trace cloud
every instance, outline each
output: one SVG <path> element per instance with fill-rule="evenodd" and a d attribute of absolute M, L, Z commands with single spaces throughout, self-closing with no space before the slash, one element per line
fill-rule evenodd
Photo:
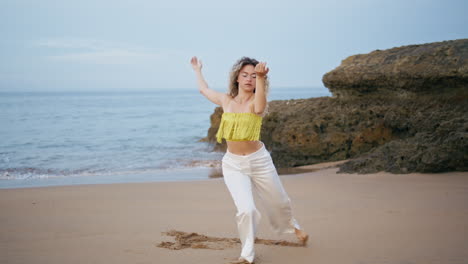
<path fill-rule="evenodd" d="M 51 59 L 60 61 L 73 62 L 83 63 L 98 64 L 135 64 L 145 62 L 149 62 L 157 60 L 161 58 L 160 54 L 154 53 L 142 52 L 126 50 L 118 49 L 108 49 L 110 50 L 105 50 L 89 52 L 84 52 L 70 53 L 62 55 L 57 55 L 47 56 Z"/>
<path fill-rule="evenodd" d="M 48 55 L 47 58 L 57 61 L 77 63 L 94 64 L 126 65 L 135 64 L 146 62 L 153 62 L 167 57 L 167 53 L 148 51 L 143 48 L 129 45 L 128 44 L 89 39 L 49 39 L 47 40 L 42 40 L 35 43 L 35 47 L 47 48 L 52 52 L 61 54 Z"/>
<path fill-rule="evenodd" d="M 111 43 L 104 41 L 92 39 L 87 39 L 65 38 L 59 39 L 50 39 L 37 41 L 34 45 L 41 47 L 53 48 L 76 49 L 90 49 L 95 50 L 104 49 L 111 46 L 118 44 L 116 43 Z"/>

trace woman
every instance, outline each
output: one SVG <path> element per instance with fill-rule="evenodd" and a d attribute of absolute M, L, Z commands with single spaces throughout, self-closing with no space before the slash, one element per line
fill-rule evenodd
<path fill-rule="evenodd" d="M 217 135 L 218 142 L 222 143 L 222 138 L 226 138 L 227 150 L 222 159 L 222 169 L 224 181 L 232 197 L 237 208 L 236 220 L 242 247 L 241 255 L 238 263 L 253 263 L 255 255 L 254 248 L 256 229 L 261 216 L 254 203 L 252 188 L 256 191 L 264 204 L 269 221 L 273 229 L 277 234 L 286 233 L 295 233 L 298 239 L 305 245 L 309 236 L 302 230 L 292 214 L 290 200 L 282 185 L 270 155 L 263 142 L 259 140 L 262 119 L 267 110 L 267 96 L 269 85 L 267 74 L 269 70 L 265 62 L 260 63 L 255 59 L 244 57 L 235 63 L 230 74 L 229 94 L 215 91 L 209 88 L 201 72 L 202 64 L 196 57 L 191 58 L 191 64 L 196 74 L 200 93 L 212 102 L 222 107 L 224 111 Z"/>

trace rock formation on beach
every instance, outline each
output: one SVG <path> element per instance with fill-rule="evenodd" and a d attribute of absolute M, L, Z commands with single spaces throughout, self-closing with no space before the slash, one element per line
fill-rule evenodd
<path fill-rule="evenodd" d="M 371 173 L 382 171 L 397 173 L 424 172 L 468 171 L 468 39 L 460 39 L 426 44 L 406 46 L 351 56 L 342 61 L 341 65 L 323 76 L 323 82 L 333 95 L 332 97 L 271 101 L 268 115 L 264 119 L 262 128 L 261 139 L 267 146 L 277 167 L 292 167 L 330 161 L 350 159 L 341 165 L 338 172 L 355 173 Z M 211 126 L 208 131 L 208 135 L 204 140 L 214 143 L 217 150 L 225 150 L 225 144 L 216 143 L 215 136 L 221 117 L 222 109 L 217 107 L 211 117 Z"/>
<path fill-rule="evenodd" d="M 322 81 L 334 96 L 361 96 L 373 93 L 391 96 L 400 96 L 426 94 L 438 94 L 452 91 L 457 88 L 466 89 L 468 82 L 468 39 L 463 39 L 418 45 L 412 45 L 383 50 L 375 50 L 368 54 L 360 54 L 351 56 L 342 61 L 341 65 L 324 75 Z"/>

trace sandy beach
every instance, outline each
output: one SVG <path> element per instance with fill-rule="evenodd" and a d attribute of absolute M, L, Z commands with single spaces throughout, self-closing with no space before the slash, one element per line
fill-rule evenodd
<path fill-rule="evenodd" d="M 0 190 L 0 245 L 1 249 L 0 263 L 214 263 L 228 263 L 239 256 L 240 244 L 236 243 L 237 231 L 234 218 L 236 210 L 222 178 L 201 181 L 185 182 L 105 184 L 47 187 Z M 356 174 L 336 174 L 337 167 L 320 166 L 316 171 L 280 177 L 292 201 L 293 211 L 299 222 L 310 235 L 308 247 L 295 247 L 296 238 L 293 234 L 277 236 L 271 231 L 265 215 L 262 219 L 257 235 L 259 239 L 273 240 L 266 243 L 262 240 L 256 246 L 256 263 L 314 263 L 318 264 L 347 263 L 371 264 L 378 263 L 424 264 L 437 263 L 468 263 L 468 172 L 459 172 L 432 174 L 398 174 L 382 173 L 362 175 Z M 179 250 L 169 249 L 177 246 L 170 230 L 202 235 L 220 239 L 203 238 L 191 244 L 179 244 Z M 282 245 L 274 245 L 276 241 L 283 241 Z M 258 208 L 263 212 L 262 205 L 257 203 Z M 293 242 L 289 246 L 285 241 Z"/>

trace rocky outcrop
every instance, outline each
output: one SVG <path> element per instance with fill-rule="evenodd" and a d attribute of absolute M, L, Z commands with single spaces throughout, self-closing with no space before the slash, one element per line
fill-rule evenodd
<path fill-rule="evenodd" d="M 376 50 L 368 54 L 360 54 L 351 56 L 342 61 L 341 65 L 323 76 L 322 81 L 334 96 L 340 97 L 365 95 L 373 93 L 384 94 L 391 96 L 402 96 L 426 93 L 438 93 L 457 88 L 465 89 L 468 82 L 468 39 L 460 39 L 426 44 L 398 47 L 386 50 Z"/>
<path fill-rule="evenodd" d="M 376 146 L 368 151 L 341 165 L 339 172 L 347 172 L 372 173 L 380 171 L 385 171 L 395 173 L 424 172 L 467 171 L 468 169 L 468 93 L 462 93 L 442 96 L 434 100 L 433 96 L 422 96 L 399 100 L 384 98 L 380 102 L 384 103 L 386 110 L 382 112 L 382 125 L 391 130 L 392 140 Z"/>
<path fill-rule="evenodd" d="M 324 82 L 335 96 L 294 100 L 274 101 L 269 102 L 269 113 L 264 119 L 261 135 L 261 139 L 267 146 L 277 167 L 292 167 L 329 161 L 350 160 L 338 166 L 340 172 L 357 173 L 368 173 L 382 171 L 397 173 L 421 172 L 468 171 L 468 83 L 466 76 L 468 48 L 466 50 L 468 39 L 421 45 L 414 45 L 361 55 L 359 59 L 346 60 L 336 69 L 324 76 Z M 393 56 L 399 54 L 394 60 L 408 63 L 413 59 L 402 54 L 415 54 L 414 49 L 428 51 L 428 54 L 418 53 L 423 59 L 433 55 L 435 47 L 442 47 L 453 52 L 451 56 L 464 64 L 457 64 L 457 74 L 451 77 L 452 82 L 440 77 L 447 74 L 440 72 L 434 73 L 440 60 L 434 60 L 432 64 L 433 78 L 428 74 L 417 74 L 412 70 L 384 65 L 379 69 L 375 64 L 373 69 L 365 62 L 388 61 L 381 55 Z M 219 106 L 211 116 L 211 126 L 206 141 L 213 142 L 218 150 L 225 150 L 225 145 L 216 143 L 215 136 L 222 112 Z M 395 68 L 401 72 L 405 71 L 408 75 L 397 75 L 397 80 L 390 80 Z M 368 77 L 364 68 L 373 72 Z M 442 61 L 451 61 L 450 56 Z M 423 60 L 429 66 L 429 61 Z"/>

